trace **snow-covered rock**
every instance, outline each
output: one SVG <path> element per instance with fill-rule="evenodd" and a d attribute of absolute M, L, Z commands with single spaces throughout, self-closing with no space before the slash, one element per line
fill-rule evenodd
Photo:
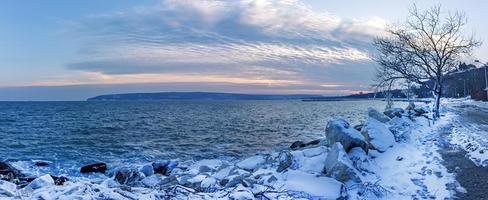
<path fill-rule="evenodd" d="M 154 174 L 154 169 L 152 165 L 146 165 L 142 166 L 139 170 L 141 172 L 146 176 L 150 176 Z"/>
<path fill-rule="evenodd" d="M 368 144 L 363 135 L 358 131 L 351 126 L 346 120 L 339 118 L 334 118 L 329 121 L 326 128 L 326 137 L 329 145 L 333 145 L 337 142 L 341 143 L 347 152 L 354 147 L 360 147 L 367 151 Z"/>
<path fill-rule="evenodd" d="M 375 109 L 371 108 L 368 108 L 368 115 L 369 117 L 377 120 L 381 122 L 385 123 L 391 120 L 389 117 L 382 113 L 381 113 Z"/>
<path fill-rule="evenodd" d="M 54 185 L 54 181 L 52 177 L 48 174 L 42 176 L 37 178 L 30 183 L 27 187 L 32 189 L 35 190 L 41 188 L 50 186 Z"/>
<path fill-rule="evenodd" d="M 294 195 L 299 198 L 319 199 L 337 199 L 344 196 L 344 192 L 345 188 L 342 183 L 334 179 L 328 177 L 318 176 L 300 171 L 296 170 L 290 170 L 284 174 L 285 180 L 283 188 L 290 193 L 291 192 L 296 192 Z M 306 195 L 302 194 L 305 193 Z"/>
<path fill-rule="evenodd" d="M 366 139 L 369 143 L 370 144 L 370 148 L 377 150 L 381 152 L 385 152 L 386 150 L 394 145 L 395 141 L 394 135 L 392 133 L 385 124 L 382 123 L 373 118 L 369 118 L 366 123 L 363 127 L 361 132 Z"/>
<path fill-rule="evenodd" d="M 140 181 L 145 177 L 143 173 L 137 170 L 126 167 L 122 167 L 124 168 L 120 168 L 115 174 L 115 176 L 114 178 L 118 183 L 123 184 L 131 185 L 135 184 Z"/>
<path fill-rule="evenodd" d="M 364 150 L 358 147 L 352 149 L 351 150 L 348 154 L 349 157 L 352 162 L 354 167 L 359 170 L 363 170 L 368 171 L 370 167 L 371 164 L 368 156 Z"/>
<path fill-rule="evenodd" d="M 394 108 L 387 110 L 383 113 L 387 116 L 391 118 L 398 117 L 402 117 L 405 112 L 405 110 L 401 108 Z"/>
<path fill-rule="evenodd" d="M 17 193 L 17 186 L 13 183 L 7 181 L 1 180 L 0 181 L 0 198 L 2 195 L 6 196 L 11 197 L 16 195 Z"/>
<path fill-rule="evenodd" d="M 144 186 L 149 187 L 153 187 L 161 183 L 163 183 L 163 179 L 164 181 L 166 177 L 164 175 L 158 174 L 154 174 L 146 177 L 141 181 Z"/>
<path fill-rule="evenodd" d="M 229 195 L 229 199 L 234 200 L 253 200 L 255 199 L 254 196 L 250 190 L 245 187 L 244 187 L 241 185 L 239 185 L 239 186 L 235 188 L 233 192 Z"/>
<path fill-rule="evenodd" d="M 250 157 L 237 163 L 236 166 L 243 169 L 250 171 L 252 171 L 264 163 L 265 163 L 266 160 L 265 160 L 264 156 L 260 155 L 255 155 L 257 156 Z"/>
<path fill-rule="evenodd" d="M 352 162 L 349 158 L 343 147 L 340 143 L 335 143 L 332 147 L 331 151 L 329 152 L 325 161 L 325 171 L 327 175 L 339 181 L 344 182 L 352 181 L 355 182 L 361 182 L 360 176 L 358 171 L 354 167 Z"/>

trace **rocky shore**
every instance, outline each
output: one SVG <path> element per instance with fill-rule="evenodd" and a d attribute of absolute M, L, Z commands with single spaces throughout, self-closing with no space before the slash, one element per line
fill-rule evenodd
<path fill-rule="evenodd" d="M 88 174 L 95 173 L 104 174 L 105 178 L 101 180 L 56 176 L 47 174 L 37 177 L 28 177 L 7 162 L 0 162 L 0 198 L 23 199 L 178 199 L 359 199 L 400 199 L 449 197 L 455 191 L 457 186 L 453 177 L 443 168 L 437 155 L 432 153 L 432 149 L 419 148 L 424 134 L 436 131 L 429 118 L 429 108 L 410 106 L 406 109 L 396 108 L 382 113 L 373 109 L 367 110 L 368 120 L 363 124 L 354 126 L 341 118 L 334 118 L 327 123 L 324 137 L 310 142 L 299 141 L 292 143 L 289 150 L 278 151 L 267 154 L 259 154 L 239 161 L 213 160 L 185 161 L 163 160 L 143 165 L 109 166 L 103 163 L 97 163 L 79 168 L 81 173 Z M 49 163 L 39 163 L 39 165 L 49 165 Z M 398 181 L 393 181 L 395 174 Z M 432 185 L 432 180 L 437 181 Z"/>

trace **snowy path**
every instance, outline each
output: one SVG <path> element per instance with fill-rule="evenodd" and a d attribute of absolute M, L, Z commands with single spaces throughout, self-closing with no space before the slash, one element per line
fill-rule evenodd
<path fill-rule="evenodd" d="M 453 174 L 448 172 L 446 167 L 442 163 L 441 155 L 437 152 L 439 149 L 438 145 L 439 130 L 447 125 L 451 116 L 447 116 L 436 124 L 429 126 L 428 122 L 424 121 L 421 126 L 414 128 L 410 136 L 410 140 L 405 143 L 397 143 L 393 148 L 374 159 L 375 166 L 381 166 L 373 170 L 378 178 L 381 180 L 380 184 L 392 193 L 384 199 L 450 199 L 456 190 L 463 190 L 458 185 Z"/>
<path fill-rule="evenodd" d="M 451 123 L 442 130 L 441 137 L 443 140 L 440 152 L 444 160 L 443 164 L 447 167 L 449 172 L 456 174 L 456 178 L 462 187 L 466 189 L 466 193 L 459 193 L 455 195 L 459 198 L 471 200 L 488 199 L 488 195 L 486 191 L 488 191 L 488 151 L 488 138 L 488 103 L 472 102 L 451 102 L 447 103 L 449 109 L 453 115 Z"/>

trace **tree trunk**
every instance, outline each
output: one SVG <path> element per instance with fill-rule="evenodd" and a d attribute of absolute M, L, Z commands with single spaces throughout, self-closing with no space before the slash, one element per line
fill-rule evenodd
<path fill-rule="evenodd" d="M 440 82 L 440 80 L 437 84 L 436 94 L 435 105 L 435 117 L 436 119 L 440 118 L 440 102 L 442 91 L 442 86 Z"/>

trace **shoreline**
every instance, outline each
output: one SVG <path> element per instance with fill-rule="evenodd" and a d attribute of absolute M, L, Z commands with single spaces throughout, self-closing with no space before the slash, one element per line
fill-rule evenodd
<path fill-rule="evenodd" d="M 410 161 L 407 157 L 397 155 L 397 150 L 401 153 L 406 150 L 410 150 L 414 141 L 402 141 L 402 137 L 410 131 L 418 131 L 422 129 L 432 129 L 427 119 L 422 116 L 427 109 L 421 110 L 422 115 L 410 110 L 396 109 L 390 113 L 392 117 L 386 116 L 376 111 L 368 111 L 369 118 L 375 119 L 367 122 L 374 132 L 378 130 L 395 130 L 395 141 L 388 147 L 382 147 L 381 151 L 358 146 L 348 150 L 344 141 L 335 144 L 323 138 L 307 146 L 298 145 L 295 150 L 274 151 L 268 154 L 260 154 L 240 160 L 232 161 L 217 159 L 207 159 L 196 161 L 184 161 L 164 160 L 141 166 L 125 166 L 108 169 L 104 179 L 102 174 L 98 181 L 89 178 L 81 177 L 65 183 L 61 186 L 55 186 L 47 176 L 41 176 L 37 179 L 45 180 L 39 188 L 34 189 L 30 186 L 19 188 L 10 193 L 12 198 L 28 197 L 53 196 L 57 198 L 84 195 L 89 195 L 84 192 L 88 187 L 92 191 L 99 191 L 91 195 L 108 197 L 116 199 L 155 199 L 164 198 L 184 199 L 188 198 L 203 199 L 223 198 L 228 199 L 322 198 L 331 199 L 350 197 L 366 197 L 371 194 L 379 199 L 392 198 L 407 199 L 417 195 L 424 196 L 429 196 L 432 191 L 432 186 L 420 179 L 414 178 L 406 178 L 402 184 L 407 184 L 409 188 L 397 188 L 396 183 L 389 181 L 387 177 L 397 172 L 384 169 L 386 165 L 408 164 L 415 161 Z M 365 128 L 354 129 L 348 125 L 334 119 L 329 124 L 339 123 L 339 130 L 357 133 Z M 448 182 L 453 181 L 451 175 L 445 171 L 443 177 L 438 177 L 439 181 Z M 445 197 L 452 195 L 447 188 L 443 188 Z M 417 192 L 420 183 L 425 184 L 421 193 Z M 416 171 L 418 167 L 414 167 L 408 170 Z M 343 154 L 343 158 L 333 156 Z M 437 163 L 427 164 L 436 167 Z M 424 159 L 419 151 L 420 160 Z M 332 188 L 325 192 L 323 188 Z M 418 122 L 412 122 L 410 118 L 414 119 Z M 377 119 L 386 121 L 380 123 Z M 366 142 L 371 145 L 370 141 Z"/>

